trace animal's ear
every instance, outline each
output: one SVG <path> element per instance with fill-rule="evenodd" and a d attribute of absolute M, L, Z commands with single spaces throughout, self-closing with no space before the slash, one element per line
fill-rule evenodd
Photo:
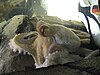
<path fill-rule="evenodd" d="M 37 24 L 36 29 L 40 35 L 44 36 L 45 38 L 48 32 L 48 28 L 47 23 L 43 21 L 39 21 Z"/>

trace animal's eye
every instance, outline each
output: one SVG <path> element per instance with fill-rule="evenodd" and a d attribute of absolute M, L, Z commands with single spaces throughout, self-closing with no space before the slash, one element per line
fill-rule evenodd
<path fill-rule="evenodd" d="M 37 35 L 27 35 L 29 36 L 25 36 L 24 39 L 30 39 L 36 36 Z"/>

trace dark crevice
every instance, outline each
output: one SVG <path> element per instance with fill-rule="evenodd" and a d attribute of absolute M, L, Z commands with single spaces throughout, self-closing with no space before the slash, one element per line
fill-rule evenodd
<path fill-rule="evenodd" d="M 18 26 L 17 31 L 15 33 L 17 34 L 27 32 L 34 31 L 34 28 L 32 24 L 31 25 L 31 21 L 30 23 L 28 18 L 26 18 L 24 19 L 22 24 Z"/>

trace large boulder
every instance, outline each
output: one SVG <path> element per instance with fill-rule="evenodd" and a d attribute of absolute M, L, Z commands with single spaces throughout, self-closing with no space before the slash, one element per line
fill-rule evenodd
<path fill-rule="evenodd" d="M 28 67 L 33 65 L 34 67 L 34 62 L 31 56 L 18 54 L 19 53 L 13 53 L 10 49 L 8 45 L 9 39 L 11 38 L 16 34 L 24 32 L 29 32 L 33 30 L 34 29 L 33 26 L 29 20 L 29 18 L 27 16 L 23 15 L 17 15 L 19 16 L 14 16 L 14 17 L 7 21 L 5 21 L 1 23 L 0 24 L 0 33 L 1 31 L 0 38 L 0 74 L 9 72 L 16 71 L 25 70 L 25 67 Z M 27 60 L 29 61 L 26 61 Z"/>

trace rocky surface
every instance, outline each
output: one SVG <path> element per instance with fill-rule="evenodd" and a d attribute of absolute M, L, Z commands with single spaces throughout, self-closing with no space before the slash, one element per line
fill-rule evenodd
<path fill-rule="evenodd" d="M 16 34 L 26 32 L 34 31 L 35 29 L 36 22 L 40 19 L 44 20 L 53 24 L 59 24 L 67 26 L 71 28 L 77 29 L 77 28 L 81 30 L 81 31 L 85 31 L 85 27 L 84 26 L 81 22 L 73 21 L 65 21 L 60 19 L 56 17 L 47 16 L 41 17 L 34 17 L 30 19 L 28 16 L 24 15 L 17 15 L 19 16 L 15 16 L 7 21 L 5 21 L 1 23 L 0 24 L 0 74 L 5 75 L 35 75 L 33 74 L 38 75 L 56 75 L 54 74 L 61 75 L 99 75 L 100 73 L 100 57 L 99 55 L 95 57 L 93 57 L 89 59 L 84 59 L 80 61 L 76 62 L 63 65 L 52 66 L 50 67 L 45 68 L 37 69 L 34 68 L 34 61 L 32 57 L 28 55 L 18 54 L 17 52 L 15 53 L 12 52 L 8 45 L 9 39 L 13 37 Z M 88 43 L 87 45 L 89 49 L 91 47 L 89 47 L 91 43 Z M 97 48 L 98 47 L 94 48 L 97 49 Z M 55 20 L 52 20 L 53 19 Z M 94 43 L 93 44 L 94 46 Z M 92 47 L 91 48 L 92 50 Z"/>
<path fill-rule="evenodd" d="M 20 53 L 20 55 L 17 53 L 13 53 L 10 49 L 8 45 L 9 39 L 13 37 L 14 35 L 19 33 L 32 31 L 34 29 L 30 22 L 29 23 L 29 18 L 27 16 L 21 15 L 17 15 L 19 16 L 16 16 L 7 21 L 2 22 L 0 25 L 0 32 L 1 32 L 0 36 L 1 34 L 0 39 L 1 37 L 0 42 L 0 74 L 2 73 L 15 71 L 18 70 L 16 71 L 21 70 L 25 70 L 25 65 L 28 66 L 32 66 L 34 64 L 33 60 L 31 56 L 21 55 Z M 24 60 L 28 60 L 28 62 L 26 61 Z M 20 63 L 22 64 L 19 64 Z M 29 63 L 31 64 L 28 64 Z"/>
<path fill-rule="evenodd" d="M 26 71 L 21 71 L 9 73 L 3 74 L 6 75 L 48 75 L 46 74 L 51 75 L 56 75 L 54 74 L 61 75 L 99 75 L 100 73 L 100 68 L 99 70 L 100 66 L 99 64 L 100 62 L 100 57 L 93 57 L 93 58 L 86 60 L 78 61 L 80 62 L 71 63 L 63 65 L 52 66 L 47 68 L 37 69 L 38 70 L 30 68 L 29 69 L 28 67 Z"/>
<path fill-rule="evenodd" d="M 42 16 L 48 15 L 47 14 L 47 6 L 45 2 L 45 0 L 0 0 L 0 22 L 5 21 L 3 20 L 7 20 L 11 18 L 16 15 L 28 15 L 30 17 L 38 15 L 37 16 L 43 15 Z"/>

